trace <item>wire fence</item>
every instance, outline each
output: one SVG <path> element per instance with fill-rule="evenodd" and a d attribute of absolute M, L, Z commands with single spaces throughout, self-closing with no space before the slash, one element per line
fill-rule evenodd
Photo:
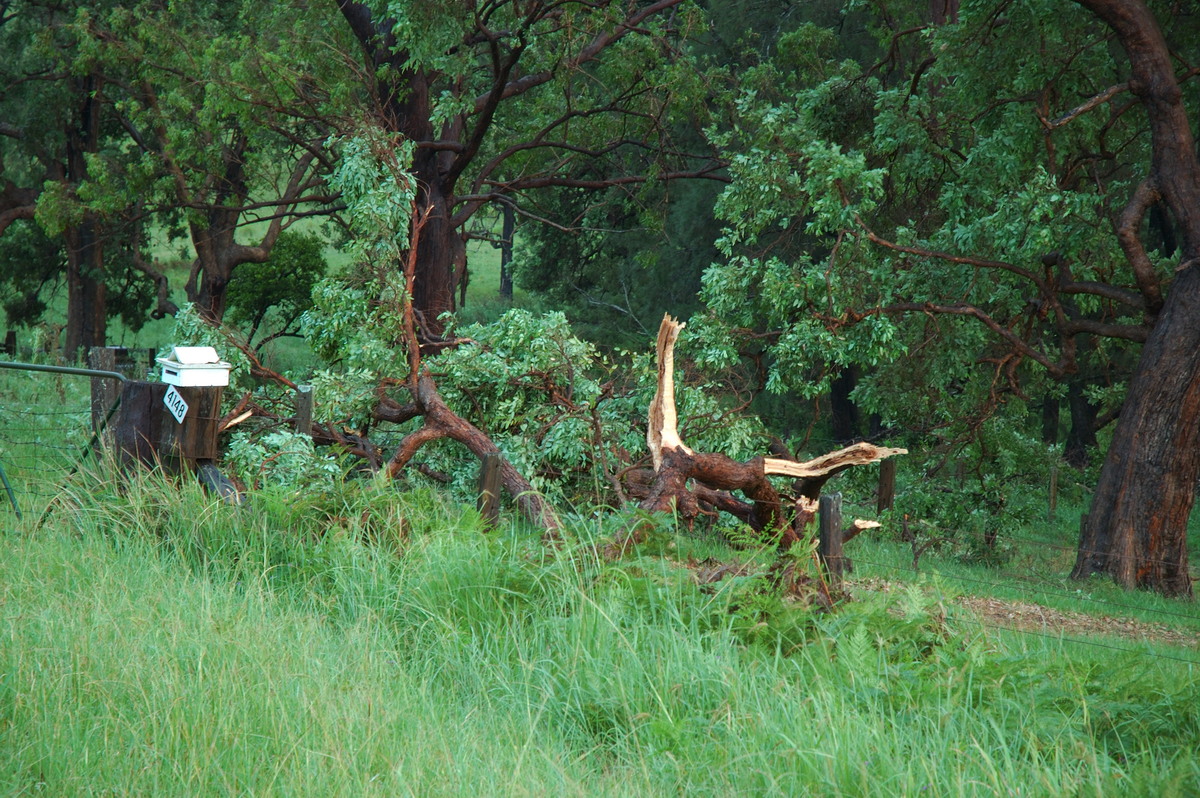
<path fill-rule="evenodd" d="M 19 518 L 30 514 L 38 518 L 58 495 L 66 477 L 97 458 L 100 450 L 96 430 L 108 420 L 120 394 L 120 382 L 129 378 L 145 379 L 153 362 L 154 350 L 117 347 L 96 347 L 89 354 L 89 368 L 54 363 L 2 361 L 0 369 L 0 475 L 6 492 L 0 499 L 10 512 Z M 13 357 L 16 344 L 0 347 L 3 356 Z M 0 513 L 0 529 L 5 516 Z"/>
<path fill-rule="evenodd" d="M 8 484 L 4 503 L 10 505 L 7 510 L 15 515 L 38 515 L 56 497 L 63 480 L 89 457 L 92 433 L 90 384 L 88 380 L 75 376 L 0 370 L 0 465 Z"/>

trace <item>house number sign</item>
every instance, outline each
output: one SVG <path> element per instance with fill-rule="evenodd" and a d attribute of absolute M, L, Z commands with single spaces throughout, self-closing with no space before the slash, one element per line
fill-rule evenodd
<path fill-rule="evenodd" d="M 178 423 L 182 422 L 187 413 L 189 406 L 173 385 L 169 387 L 164 396 L 163 401 L 168 410 Z"/>

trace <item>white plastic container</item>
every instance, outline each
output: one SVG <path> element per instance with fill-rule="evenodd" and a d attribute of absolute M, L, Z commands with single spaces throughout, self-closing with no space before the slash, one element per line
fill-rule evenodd
<path fill-rule="evenodd" d="M 162 382 L 179 387 L 223 387 L 229 384 L 230 364 L 220 360 L 215 348 L 208 346 L 173 346 L 170 358 L 159 357 L 155 360 L 160 364 L 162 373 Z"/>

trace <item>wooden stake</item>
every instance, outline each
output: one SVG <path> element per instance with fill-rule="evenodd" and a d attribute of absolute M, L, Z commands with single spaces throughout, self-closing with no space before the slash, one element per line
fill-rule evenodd
<path fill-rule="evenodd" d="M 312 418 L 314 398 L 312 385 L 297 385 L 295 398 L 296 404 L 295 428 L 297 434 L 312 436 Z"/>
<path fill-rule="evenodd" d="M 842 498 L 840 492 L 821 496 L 819 502 L 819 530 L 818 553 L 827 570 L 831 587 L 840 587 L 844 568 L 842 516 Z"/>
<path fill-rule="evenodd" d="M 1058 487 L 1058 470 L 1057 466 L 1051 466 L 1050 475 L 1048 519 L 1053 522 L 1056 517 L 1056 511 Z"/>
<path fill-rule="evenodd" d="M 120 395 L 121 385 L 116 379 L 93 377 L 91 381 L 91 415 L 93 432 L 98 433 L 104 424 L 110 410 Z M 111 372 L 116 370 L 116 350 L 109 347 L 91 347 L 88 354 L 88 366 L 92 369 Z M 102 436 L 102 444 L 107 445 Z"/>
<path fill-rule="evenodd" d="M 501 484 L 500 479 L 500 457 L 495 454 L 486 454 L 481 459 L 480 470 L 477 485 L 478 493 L 477 508 L 483 519 L 486 528 L 491 529 L 496 527 L 499 519 L 500 497 Z"/>

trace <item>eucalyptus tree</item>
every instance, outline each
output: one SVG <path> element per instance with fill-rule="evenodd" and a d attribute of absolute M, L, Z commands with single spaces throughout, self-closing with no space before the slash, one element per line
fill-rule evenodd
<path fill-rule="evenodd" d="M 0 198 L 0 235 L 11 221 L 35 219 L 50 239 L 27 235 L 6 242 L 19 248 L 34 240 L 64 245 L 68 294 L 67 350 L 105 343 L 105 316 L 119 310 L 134 327 L 148 314 L 161 317 L 177 310 L 163 265 L 151 256 L 175 242 L 191 263 L 184 291 L 206 319 L 219 321 L 225 310 L 227 286 L 239 264 L 265 262 L 281 232 L 299 219 L 335 209 L 321 177 L 333 160 L 324 143 L 338 124 L 335 100 L 350 79 L 341 45 L 324 32 L 341 30 L 327 19 L 334 9 L 306 4 L 95 2 L 6 4 L 0 35 L 16 57 L 3 63 L 5 123 L 0 132 L 5 181 Z M 56 279 L 52 258 L 44 258 L 36 272 L 12 270 L 22 288 Z M 42 306 L 35 302 L 21 306 L 28 316 Z"/>
<path fill-rule="evenodd" d="M 338 95 L 350 74 L 339 71 L 344 64 L 337 41 L 324 32 L 334 29 L 320 4 L 197 3 L 177 4 L 148 3 L 122 6 L 78 22 L 96 44 L 93 56 L 111 85 L 111 112 L 129 136 L 124 159 L 106 161 L 104 173 L 94 178 L 93 199 L 152 220 L 172 238 L 186 238 L 194 254 L 185 286 L 187 298 L 211 322 L 224 316 L 229 283 L 240 264 L 266 262 L 281 232 L 302 218 L 331 213 L 334 199 L 323 178 L 333 159 L 324 143 L 336 128 L 337 110 L 330 98 Z M 154 264 L 142 263 L 148 272 L 156 272 Z"/>
<path fill-rule="evenodd" d="M 340 1 L 337 5 L 363 49 L 368 69 L 365 74 L 378 125 L 416 144 L 411 169 L 416 181 L 416 202 L 425 219 L 417 244 L 414 304 L 428 334 L 440 333 L 439 315 L 454 308 L 454 291 L 465 275 L 464 224 L 488 203 L 506 203 L 525 216 L 546 220 L 537 203 L 535 191 L 556 186 L 596 191 L 618 186 L 630 191 L 643 183 L 710 174 L 721 165 L 710 149 L 688 152 L 671 134 L 671 124 L 692 114 L 703 84 L 680 46 L 700 19 L 682 0 L 665 0 L 636 4 L 605 0 L 597 2 L 533 2 L 460 0 L 448 3 L 402 2 L 381 5 Z"/>
<path fill-rule="evenodd" d="M 46 202 L 47 187 L 55 198 L 74 193 L 89 178 L 90 164 L 110 138 L 102 108 L 104 89 L 103 80 L 88 63 L 77 60 L 81 43 L 72 24 L 85 4 L 29 2 L 5 5 L 0 18 L 0 47 L 8 54 L 0 63 L 0 109 L 0 171 L 4 175 L 0 196 L 0 235 L 33 220 L 42 203 L 41 225 L 60 235 L 63 273 L 58 273 L 57 249 L 37 231 L 27 228 L 14 230 L 7 259 L 33 254 L 29 247 L 35 246 L 39 260 L 11 262 L 3 278 L 15 296 L 4 304 L 23 323 L 45 308 L 41 288 L 62 281 L 67 285 L 68 307 L 65 347 L 69 352 L 104 341 L 107 317 L 105 251 L 112 252 L 113 228 L 92 211 L 58 215 L 52 202 Z"/>
<path fill-rule="evenodd" d="M 706 354 L 728 360 L 730 332 L 765 343 L 773 357 L 768 385 L 815 395 L 842 368 L 860 364 L 872 371 L 854 395 L 871 409 L 929 428 L 955 423 L 974 429 L 999 411 L 1024 413 L 1031 390 L 1063 391 L 1083 373 L 1107 376 L 1107 384 L 1088 386 L 1093 399 L 1110 401 L 1119 418 L 1081 543 L 1077 577 L 1097 571 L 1171 595 L 1190 595 L 1185 540 L 1200 459 L 1196 304 L 1195 153 L 1186 117 L 1196 108 L 1195 88 L 1178 82 L 1195 77 L 1195 26 L 1177 5 L 1163 4 L 1163 29 L 1140 0 L 1066 4 L 1052 0 L 1016 4 L 979 0 L 931 14 L 929 4 L 870 4 L 881 56 L 867 64 L 846 58 L 833 31 L 810 24 L 787 34 L 772 61 L 743 74 L 737 124 L 727 136 L 733 182 L 718 204 L 727 226 L 722 259 L 705 276 L 705 298 L 711 312 Z M 1158 202 L 1183 242 L 1179 251 L 1144 217 Z M 1125 390 L 1125 366 L 1141 359 Z M 1113 33 L 1129 59 L 1114 58 Z M 977 407 L 962 418 L 966 397 Z M 1166 45 L 1164 28 L 1178 40 Z"/>
<path fill-rule="evenodd" d="M 1172 595 L 1191 595 L 1186 532 L 1200 477 L 1200 163 L 1189 117 L 1197 113 L 1195 88 L 1191 87 L 1188 105 L 1179 78 L 1193 78 L 1200 70 L 1195 36 L 1168 43 L 1157 18 L 1141 0 L 1078 0 L 1113 30 L 1130 63 L 1127 80 L 1113 84 L 1113 92 L 1129 92 L 1143 110 L 1153 149 L 1148 163 L 1139 164 L 1140 180 L 1117 222 L 1116 233 L 1153 321 L 1131 381 L 1081 538 L 1074 576 L 1102 572 L 1112 574 L 1121 584 L 1148 586 Z M 1166 274 L 1154 263 L 1141 235 L 1142 219 L 1156 202 L 1165 206 L 1179 234 L 1180 248 L 1168 262 Z"/>

